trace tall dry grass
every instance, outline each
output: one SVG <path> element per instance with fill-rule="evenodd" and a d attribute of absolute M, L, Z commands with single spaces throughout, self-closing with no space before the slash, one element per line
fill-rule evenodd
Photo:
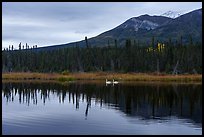
<path fill-rule="evenodd" d="M 13 73 L 3 73 L 2 75 L 2 79 L 5 80 L 50 80 L 66 81 L 81 80 L 103 80 L 107 79 L 111 80 L 114 79 L 120 81 L 202 81 L 202 75 L 200 74 L 196 74 L 190 75 L 192 74 L 178 75 L 162 74 L 158 75 L 156 74 L 136 73 L 117 73 L 103 72 L 99 72 L 79 73 L 69 73 L 65 75 L 64 74 L 52 73 L 32 73 L 26 72 L 20 73 L 11 72 Z"/>

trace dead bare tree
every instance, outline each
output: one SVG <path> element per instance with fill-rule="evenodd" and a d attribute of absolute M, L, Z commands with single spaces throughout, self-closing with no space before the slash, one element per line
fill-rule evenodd
<path fill-rule="evenodd" d="M 174 68 L 172 73 L 173 75 L 176 74 L 177 76 L 178 72 L 179 60 L 179 59 L 178 59 L 176 64 Z M 184 51 L 183 50 L 181 58 L 180 57 L 180 61 L 182 59 L 184 55 Z"/>

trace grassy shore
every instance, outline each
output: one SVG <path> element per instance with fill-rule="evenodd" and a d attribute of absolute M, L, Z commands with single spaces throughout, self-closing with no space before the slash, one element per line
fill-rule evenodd
<path fill-rule="evenodd" d="M 114 79 L 120 81 L 164 81 L 168 81 L 189 82 L 193 81 L 197 82 L 201 82 L 202 80 L 202 75 L 200 74 L 195 74 L 191 75 L 191 74 L 180 75 L 162 74 L 158 74 L 160 75 L 155 74 L 137 73 L 115 73 L 99 72 L 79 73 L 69 73 L 65 75 L 57 73 L 32 73 L 28 72 L 18 73 L 13 72 L 11 73 L 2 73 L 2 80 L 50 80 L 63 82 L 67 81 L 84 80 L 103 80 L 107 79 L 110 80 Z"/>

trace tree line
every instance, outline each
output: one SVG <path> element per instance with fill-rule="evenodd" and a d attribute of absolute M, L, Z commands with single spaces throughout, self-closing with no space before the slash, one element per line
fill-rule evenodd
<path fill-rule="evenodd" d="M 116 72 L 139 72 L 150 73 L 154 72 L 161 73 L 170 73 L 175 74 L 182 73 L 202 73 L 202 44 L 196 43 L 195 45 L 192 41 L 184 45 L 181 40 L 181 42 L 173 43 L 169 40 L 168 42 L 163 42 L 155 41 L 154 37 L 152 37 L 152 41 L 149 45 L 133 41 L 134 40 L 127 39 L 124 46 L 118 46 L 116 39 L 111 46 L 102 47 L 98 47 L 90 46 L 88 39 L 85 36 L 86 47 L 79 47 L 77 41 L 75 46 L 65 48 L 61 48 L 50 50 L 36 50 L 37 46 L 31 50 L 32 49 L 22 50 L 19 45 L 19 50 L 2 50 L 2 71 L 5 72 L 58 72 L 60 73 L 64 71 L 73 72 L 95 72 L 99 71 Z"/>

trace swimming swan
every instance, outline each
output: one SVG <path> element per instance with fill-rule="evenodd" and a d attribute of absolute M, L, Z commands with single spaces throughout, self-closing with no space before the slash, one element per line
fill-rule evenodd
<path fill-rule="evenodd" d="M 107 78 L 106 80 L 106 84 L 111 84 L 111 81 L 107 81 Z"/>
<path fill-rule="evenodd" d="M 119 82 L 118 81 L 114 81 L 114 78 L 113 81 L 114 84 L 118 84 Z"/>

